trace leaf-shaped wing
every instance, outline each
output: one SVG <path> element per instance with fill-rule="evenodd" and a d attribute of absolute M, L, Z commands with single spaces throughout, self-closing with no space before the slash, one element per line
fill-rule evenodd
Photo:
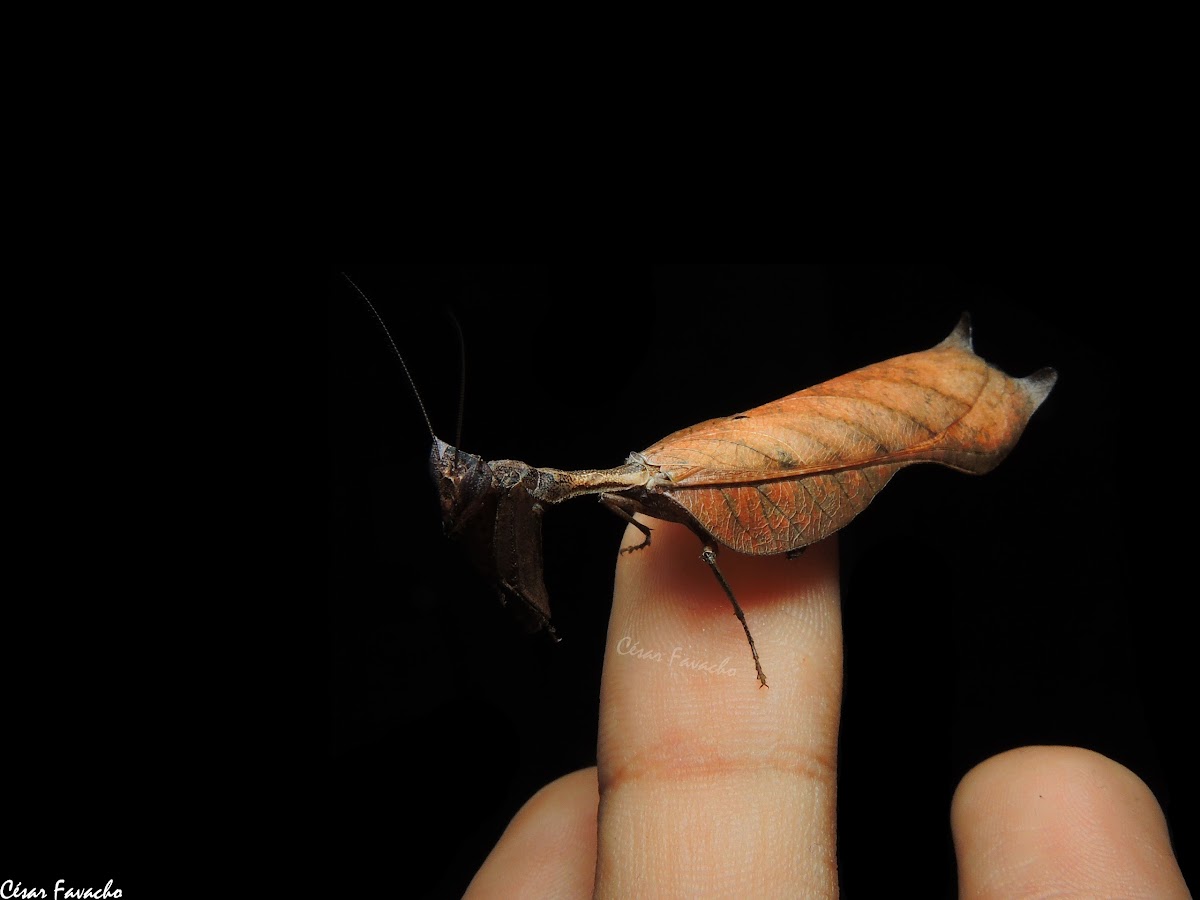
<path fill-rule="evenodd" d="M 1054 385 L 1055 373 L 1047 369 L 1023 379 L 1011 378 L 976 355 L 971 348 L 969 320 L 965 316 L 950 336 L 932 349 L 871 365 L 738 415 L 716 419 L 676 432 L 640 454 L 670 481 L 659 488 L 690 513 L 712 536 L 741 553 L 768 554 L 797 549 L 834 533 L 862 511 L 899 468 L 917 462 L 935 462 L 978 475 L 991 470 L 1013 448 L 1030 417 Z"/>

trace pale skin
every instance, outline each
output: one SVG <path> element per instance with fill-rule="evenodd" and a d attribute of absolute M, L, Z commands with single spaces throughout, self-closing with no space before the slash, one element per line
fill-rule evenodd
<path fill-rule="evenodd" d="M 744 635 L 699 555 L 697 538 L 683 526 L 643 519 L 654 528 L 652 547 L 619 557 L 600 702 L 598 766 L 570 774 L 541 789 L 515 817 L 467 890 L 468 898 L 507 897 L 836 897 L 836 759 L 842 680 L 842 634 L 835 539 L 813 546 L 799 559 L 745 557 L 725 551 L 718 560 L 751 624 L 770 688 L 757 686 Z M 1069 897 L 1190 898 L 1173 855 L 1162 812 L 1147 786 L 1128 769 L 1090 750 L 1067 747 L 1023 747 L 990 758 L 969 772 L 959 784 L 949 811 L 962 898 Z M 724 660 L 733 676 L 694 668 L 699 662 L 716 669 Z M 630 527 L 621 546 L 638 544 L 643 535 Z"/>

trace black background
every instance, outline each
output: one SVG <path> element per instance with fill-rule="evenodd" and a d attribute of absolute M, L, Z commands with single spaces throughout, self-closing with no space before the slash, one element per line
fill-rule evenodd
<path fill-rule="evenodd" d="M 1193 589 L 1164 594 L 1144 571 L 1153 564 L 1135 546 L 1148 525 L 1143 500 L 1153 489 L 1134 462 L 1153 427 L 1132 413 L 1154 365 L 1145 327 L 1157 312 L 1123 293 L 1107 266 L 642 266 L 598 265 L 345 267 L 382 313 L 412 371 L 439 436 L 453 443 L 460 380 L 458 342 L 447 308 L 462 322 L 468 367 L 462 448 L 476 454 L 562 468 L 607 467 L 683 426 L 746 409 L 866 364 L 933 346 L 970 310 L 978 353 L 1014 376 L 1053 364 L 1060 380 L 1009 459 L 980 479 L 928 465 L 905 470 L 840 537 L 845 628 L 845 692 L 839 763 L 839 860 L 844 896 L 866 895 L 879 872 L 892 871 L 925 894 L 954 896 L 954 865 L 947 818 L 951 793 L 963 774 L 989 755 L 1026 744 L 1071 744 L 1098 750 L 1136 771 L 1164 805 L 1183 866 L 1194 888 L 1195 797 L 1183 783 L 1196 746 L 1182 735 L 1193 694 L 1183 685 L 1182 638 Z M 430 437 L 410 388 L 377 323 L 337 270 L 329 270 L 330 555 L 329 559 L 330 759 L 334 804 L 326 855 L 336 883 L 347 890 L 401 884 L 420 896 L 459 896 L 517 808 L 549 780 L 595 762 L 598 691 L 620 522 L 587 498 L 551 509 L 545 521 L 546 579 L 562 644 L 523 634 L 442 532 L 427 460 Z"/>

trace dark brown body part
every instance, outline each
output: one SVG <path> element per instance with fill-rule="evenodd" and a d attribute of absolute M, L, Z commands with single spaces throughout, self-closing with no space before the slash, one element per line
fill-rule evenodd
<path fill-rule="evenodd" d="M 716 564 L 717 544 L 754 556 L 795 552 L 836 532 L 863 510 L 901 467 L 929 461 L 977 475 L 990 471 L 1008 454 L 1057 379 L 1051 368 L 1017 380 L 985 362 L 972 351 L 969 319 L 965 314 L 951 335 L 931 349 L 871 365 L 740 414 L 713 419 L 672 434 L 614 469 L 569 471 L 533 467 L 513 459 L 488 462 L 435 439 L 431 457 L 447 534 L 467 538 L 483 571 L 490 575 L 532 629 L 550 626 L 550 605 L 543 579 L 541 521 L 544 506 L 587 494 L 600 494 L 603 502 L 642 531 L 646 539 L 625 552 L 649 545 L 650 529 L 633 519 L 634 512 L 685 524 L 701 538 L 702 555 L 730 600 L 750 642 L 760 684 L 767 685 L 743 612 Z"/>

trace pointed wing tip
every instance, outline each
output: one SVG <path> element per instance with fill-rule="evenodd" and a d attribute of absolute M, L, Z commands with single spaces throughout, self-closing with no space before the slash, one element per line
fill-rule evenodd
<path fill-rule="evenodd" d="M 1019 380 L 1032 402 L 1035 410 L 1046 399 L 1057 381 L 1058 375 L 1057 371 L 1051 367 L 1045 367 Z"/>
<path fill-rule="evenodd" d="M 969 312 L 964 311 L 954 329 L 938 346 L 945 347 L 958 347 L 973 352 L 972 329 L 971 317 Z"/>

